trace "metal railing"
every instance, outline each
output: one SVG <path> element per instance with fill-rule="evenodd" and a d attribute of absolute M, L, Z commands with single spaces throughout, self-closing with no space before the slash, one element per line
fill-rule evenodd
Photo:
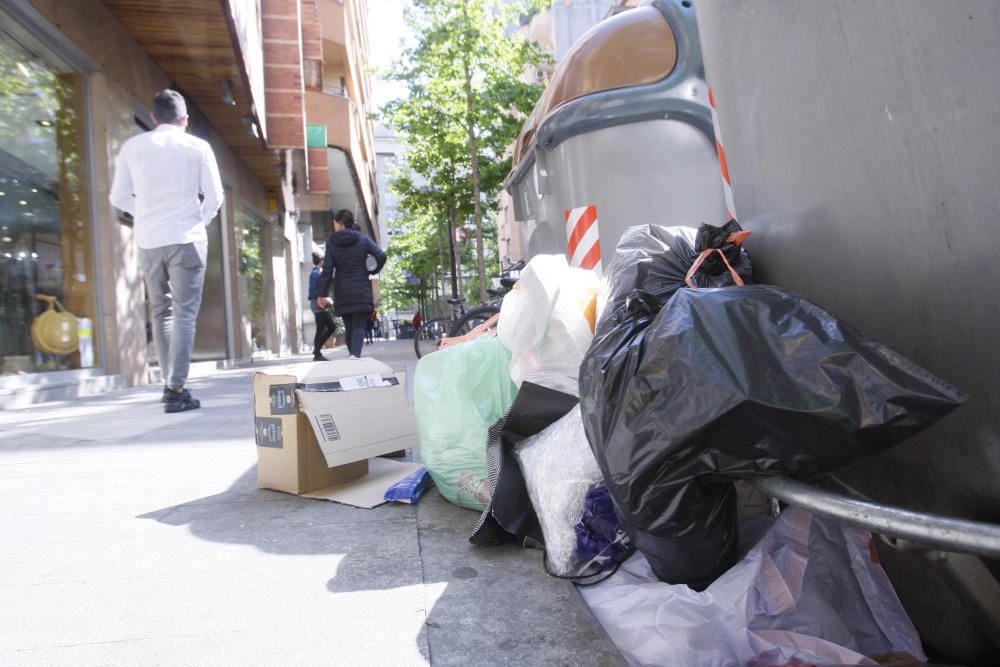
<path fill-rule="evenodd" d="M 861 499 L 807 484 L 782 476 L 760 476 L 748 480 L 759 490 L 786 503 L 805 509 L 815 514 L 838 519 L 882 536 L 906 541 L 903 543 L 889 543 L 898 548 L 933 549 L 949 552 L 970 554 L 987 558 L 1000 559 L 1000 525 L 954 518 L 930 513 L 923 513 Z"/>
<path fill-rule="evenodd" d="M 346 88 L 342 86 L 323 83 L 322 87 L 322 91 L 324 94 L 347 98 L 348 96 Z"/>

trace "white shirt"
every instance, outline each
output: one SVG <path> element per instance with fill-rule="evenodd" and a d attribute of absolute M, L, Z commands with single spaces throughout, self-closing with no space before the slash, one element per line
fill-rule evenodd
<path fill-rule="evenodd" d="M 150 248 L 207 240 L 206 225 L 214 218 L 222 203 L 224 194 L 216 160 L 208 143 L 185 132 L 183 127 L 171 124 L 161 124 L 153 130 L 130 138 L 122 147 L 117 158 L 114 178 L 109 197 L 112 205 L 133 215 L 135 240 L 139 248 Z M 205 196 L 199 203 L 199 192 Z"/>

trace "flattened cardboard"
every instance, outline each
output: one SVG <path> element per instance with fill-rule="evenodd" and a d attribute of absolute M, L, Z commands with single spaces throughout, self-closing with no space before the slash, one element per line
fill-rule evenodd
<path fill-rule="evenodd" d="M 301 495 L 308 498 L 338 502 L 362 508 L 371 509 L 387 502 L 384 498 L 386 491 L 392 486 L 423 467 L 420 463 L 401 462 L 378 458 L 374 458 L 369 461 L 369 473 L 357 480 L 307 493 Z"/>
<path fill-rule="evenodd" d="M 258 459 L 258 486 L 300 495 L 358 480 L 368 474 L 370 457 L 417 445 L 415 418 L 405 398 L 405 383 L 392 373 L 392 368 L 371 358 L 358 360 L 345 360 L 272 368 L 256 374 L 253 381 L 255 430 Z M 306 391 L 303 387 L 321 388 L 325 391 Z M 369 392 L 379 392 L 375 401 Z M 323 448 L 316 434 L 322 434 Z"/>
<path fill-rule="evenodd" d="M 309 419 L 310 426 L 329 467 L 360 459 L 373 457 L 416 446 L 417 440 L 415 419 L 404 392 L 403 385 L 386 387 L 378 387 L 333 393 L 327 392 L 311 392 L 300 389 L 296 391 L 300 408 Z"/>

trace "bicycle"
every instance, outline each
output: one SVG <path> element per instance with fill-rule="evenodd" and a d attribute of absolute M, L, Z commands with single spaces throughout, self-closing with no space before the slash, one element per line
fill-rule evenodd
<path fill-rule="evenodd" d="M 494 299 L 467 311 L 464 307 L 466 298 L 450 298 L 446 301 L 452 306 L 452 316 L 432 319 L 427 321 L 418 329 L 414 338 L 415 351 L 418 358 L 439 349 L 443 338 L 463 336 L 468 333 L 500 312 L 503 298 L 518 280 L 510 275 L 521 270 L 525 264 L 524 260 L 508 266 L 502 273 L 500 280 L 500 289 L 488 288 L 487 291 Z"/>

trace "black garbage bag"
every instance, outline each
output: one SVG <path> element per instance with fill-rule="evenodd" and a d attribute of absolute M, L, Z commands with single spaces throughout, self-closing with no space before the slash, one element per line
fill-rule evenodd
<path fill-rule="evenodd" d="M 735 219 L 730 219 L 725 225 L 718 227 L 704 223 L 699 226 L 694 244 L 694 250 L 699 254 L 708 249 L 717 249 L 721 251 L 727 261 L 736 268 L 742 257 L 745 253 L 742 249 L 742 242 L 751 233 L 743 230 Z M 719 254 L 712 253 L 706 258 L 699 271 L 712 276 L 720 276 L 729 269 Z M 745 282 L 749 282 L 749 276 L 745 276 Z"/>
<path fill-rule="evenodd" d="M 581 368 L 580 396 L 586 434 L 604 475 L 616 510 L 659 579 L 702 589 L 737 561 L 736 498 L 732 481 L 758 474 L 787 474 L 802 478 L 831 471 L 897 444 L 941 419 L 966 399 L 958 390 L 909 360 L 869 338 L 803 298 L 769 285 L 710 289 L 680 289 L 665 302 L 652 293 L 634 292 L 620 312 L 606 312 Z"/>
<path fill-rule="evenodd" d="M 704 242 L 723 240 L 731 233 L 709 234 L 709 230 L 725 229 L 702 225 L 706 232 L 687 227 L 662 227 L 654 225 L 632 226 L 624 232 L 616 249 L 616 255 L 605 275 L 609 293 L 604 313 L 613 313 L 622 309 L 626 301 L 635 290 L 656 294 L 663 300 L 685 285 L 685 277 L 700 252 L 694 249 L 700 233 L 704 238 Z M 725 270 L 715 275 L 702 268 L 693 278 L 697 287 L 721 287 L 735 284 L 730 273 Z M 751 282 L 752 271 L 750 258 L 744 249 L 739 248 L 730 263 L 745 283 Z M 704 263 L 711 265 L 711 257 Z"/>
<path fill-rule="evenodd" d="M 488 431 L 486 452 L 490 485 L 493 490 L 492 496 L 470 536 L 470 542 L 478 546 L 494 546 L 513 539 L 523 546 L 531 548 L 544 548 L 544 540 L 540 524 L 530 499 L 522 472 L 513 453 L 513 448 L 523 440 L 539 433 L 561 418 L 576 406 L 578 399 L 574 396 L 526 381 L 521 386 L 510 409 Z"/>

